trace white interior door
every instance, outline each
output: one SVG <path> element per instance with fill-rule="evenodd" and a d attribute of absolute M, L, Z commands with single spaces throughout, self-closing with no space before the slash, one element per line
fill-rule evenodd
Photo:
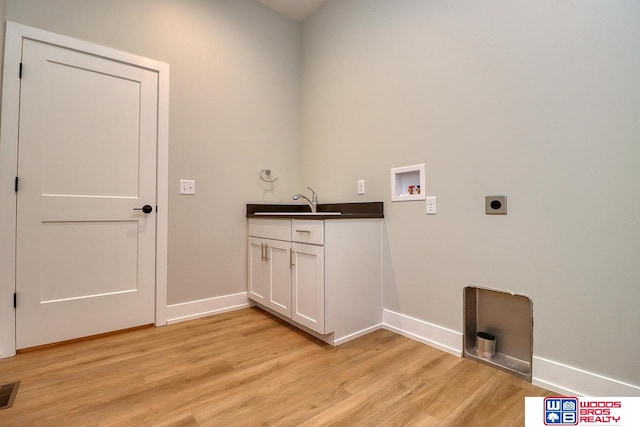
<path fill-rule="evenodd" d="M 154 322 L 155 295 L 156 161 L 158 98 L 158 75 L 153 71 L 101 57 L 25 38 L 23 45 L 18 154 L 19 189 L 17 195 L 16 291 L 16 347 L 24 348 L 146 324 Z M 150 214 L 136 209 L 148 204 L 154 209 Z"/>

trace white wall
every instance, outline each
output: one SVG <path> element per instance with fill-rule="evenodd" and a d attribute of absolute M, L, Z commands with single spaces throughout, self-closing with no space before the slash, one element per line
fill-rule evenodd
<path fill-rule="evenodd" d="M 534 355 L 639 386 L 640 322 L 640 203 L 640 3 L 636 1 L 567 0 L 563 1 L 461 0 L 330 0 L 303 25 L 303 139 L 304 179 L 326 200 L 385 200 L 386 248 L 384 303 L 387 309 L 462 333 L 463 286 L 473 284 L 526 294 L 534 300 Z M 426 217 L 424 202 L 390 203 L 389 168 L 425 162 L 427 169 L 426 193 L 438 196 L 438 215 Z M 508 216 L 485 216 L 484 195 L 508 194 Z M 367 179 L 367 196 L 356 196 L 356 179 Z"/>
<path fill-rule="evenodd" d="M 246 235 L 245 206 L 246 202 L 287 201 L 299 188 L 299 96 L 300 26 L 253 1 L 173 0 L 6 0 L 6 19 L 159 60 L 171 64 L 170 107 L 168 303 L 172 304 L 238 293 L 246 291 Z M 196 179 L 196 196 L 178 196 L 179 178 Z M 280 179 L 275 186 L 263 185 L 257 175 L 262 168 L 270 168 Z"/>

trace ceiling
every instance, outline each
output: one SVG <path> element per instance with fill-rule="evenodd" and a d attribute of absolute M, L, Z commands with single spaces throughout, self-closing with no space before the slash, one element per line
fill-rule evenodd
<path fill-rule="evenodd" d="M 327 0 L 257 0 L 257 1 L 281 14 L 299 22 L 303 21 L 315 11 L 315 10 Z"/>

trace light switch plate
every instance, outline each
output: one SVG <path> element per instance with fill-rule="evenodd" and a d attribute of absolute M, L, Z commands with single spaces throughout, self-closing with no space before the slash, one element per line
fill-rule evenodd
<path fill-rule="evenodd" d="M 180 180 L 180 194 L 193 195 L 195 194 L 195 181 L 193 180 Z"/>

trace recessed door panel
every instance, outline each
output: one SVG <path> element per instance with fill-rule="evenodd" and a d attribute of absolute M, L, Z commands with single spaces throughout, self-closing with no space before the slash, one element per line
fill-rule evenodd
<path fill-rule="evenodd" d="M 93 221 L 91 222 L 46 222 L 42 224 L 41 239 L 41 278 L 40 283 L 41 299 L 43 303 L 75 298 L 83 298 L 105 294 L 138 290 L 138 265 L 137 258 L 138 236 L 138 223 L 134 221 L 125 221 L 111 222 Z"/>
<path fill-rule="evenodd" d="M 40 108 L 47 112 L 39 123 L 42 135 L 46 135 L 46 143 L 42 147 L 42 189 L 44 194 L 67 195 L 104 195 L 124 197 L 138 197 L 138 187 L 140 136 L 140 100 L 141 82 L 104 73 L 99 70 L 82 68 L 73 65 L 50 61 L 45 61 L 46 70 L 39 71 L 47 74 L 46 94 L 42 98 Z M 92 129 L 90 137 L 86 134 L 88 129 Z"/>
<path fill-rule="evenodd" d="M 267 300 L 268 284 L 268 265 L 265 259 L 266 247 L 265 249 L 266 240 L 257 238 L 249 238 L 248 265 L 248 294 L 249 298 L 259 303 L 266 304 Z"/>
<path fill-rule="evenodd" d="M 297 322 L 319 333 L 325 333 L 325 297 L 324 274 L 324 247 L 299 244 L 294 243 L 292 247 L 294 264 L 292 285 L 293 289 L 292 319 Z"/>
<path fill-rule="evenodd" d="M 274 310 L 288 317 L 291 317 L 291 277 L 290 254 L 291 244 L 288 242 L 282 242 L 271 240 L 269 243 L 269 260 L 270 270 L 269 293 L 269 299 L 268 306 Z"/>

